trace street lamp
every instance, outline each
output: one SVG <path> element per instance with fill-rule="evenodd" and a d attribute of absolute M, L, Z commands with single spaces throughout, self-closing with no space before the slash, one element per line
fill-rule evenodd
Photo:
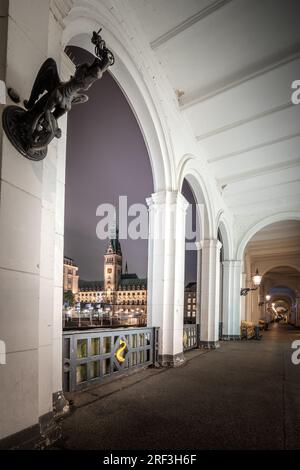
<path fill-rule="evenodd" d="M 267 294 L 265 297 L 266 301 L 269 302 L 271 298 L 271 295 Z"/>
<path fill-rule="evenodd" d="M 241 288 L 240 294 L 241 296 L 245 296 L 249 293 L 248 292 L 257 290 L 261 282 L 262 278 L 262 277 L 259 273 L 257 268 L 254 276 L 252 276 L 252 282 L 255 287 L 251 288 Z"/>

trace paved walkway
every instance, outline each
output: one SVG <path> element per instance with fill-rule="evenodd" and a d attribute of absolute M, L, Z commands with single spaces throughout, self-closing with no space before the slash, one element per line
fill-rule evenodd
<path fill-rule="evenodd" d="M 295 330 L 287 326 L 275 324 L 270 331 L 265 332 L 262 341 L 223 342 L 220 349 L 208 352 L 195 350 L 187 354 L 188 362 L 182 367 L 175 369 L 148 370 L 118 381 L 74 396 L 74 406 L 72 414 L 63 421 L 63 440 L 57 447 L 68 449 L 146 449 L 150 450 L 169 449 L 300 449 L 300 365 L 296 366 L 291 363 L 291 344 L 294 339 L 300 339 L 300 330 Z"/>

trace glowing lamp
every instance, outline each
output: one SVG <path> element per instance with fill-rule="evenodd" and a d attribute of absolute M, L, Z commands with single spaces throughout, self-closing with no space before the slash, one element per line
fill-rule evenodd
<path fill-rule="evenodd" d="M 256 273 L 255 274 L 252 278 L 253 283 L 255 286 L 259 286 L 261 282 L 262 276 L 258 274 L 258 269 L 256 269 Z"/>

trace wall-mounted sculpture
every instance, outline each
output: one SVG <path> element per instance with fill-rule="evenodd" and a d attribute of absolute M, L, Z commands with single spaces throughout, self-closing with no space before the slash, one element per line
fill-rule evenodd
<path fill-rule="evenodd" d="M 37 161 L 44 159 L 47 154 L 47 147 L 54 137 L 58 138 L 62 135 L 57 120 L 64 114 L 71 110 L 72 105 L 86 102 L 89 98 L 81 92 L 88 90 L 93 83 L 100 78 L 107 69 L 114 64 L 114 57 L 111 51 L 106 47 L 105 42 L 100 35 L 101 30 L 94 32 L 91 40 L 95 47 L 96 58 L 92 64 L 85 63 L 76 67 L 75 74 L 66 82 L 62 82 L 59 77 L 56 62 L 50 58 L 43 63 L 36 77 L 29 100 L 24 101 L 25 109 L 15 105 L 5 107 L 2 117 L 3 128 L 8 138 L 15 148 L 26 158 Z"/>

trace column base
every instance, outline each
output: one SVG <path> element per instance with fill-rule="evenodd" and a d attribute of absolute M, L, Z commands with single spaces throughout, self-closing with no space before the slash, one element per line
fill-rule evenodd
<path fill-rule="evenodd" d="M 183 353 L 179 353 L 175 355 L 159 355 L 158 357 L 158 361 L 161 367 L 178 367 L 184 364 L 185 363 L 185 359 Z"/>
<path fill-rule="evenodd" d="M 198 348 L 209 349 L 216 349 L 220 347 L 219 341 L 199 341 Z"/>
<path fill-rule="evenodd" d="M 66 414 L 70 411 L 69 403 L 65 398 L 63 391 L 59 391 L 54 393 L 53 394 L 53 410 L 55 418 L 61 417 L 62 416 Z"/>
<path fill-rule="evenodd" d="M 38 423 L 12 435 L 8 436 L 0 441 L 0 450 L 11 450 L 18 449 L 22 450 L 45 449 L 54 443 L 62 437 L 62 432 L 61 427 L 56 420 L 69 412 L 69 404 L 61 390 L 53 394 L 53 411 L 40 416 Z"/>
<path fill-rule="evenodd" d="M 41 416 L 38 423 L 12 435 L 8 436 L 0 441 L 0 450 L 33 450 L 38 449 L 42 450 L 51 445 L 62 437 L 62 433 L 61 426 L 55 421 L 53 411 Z"/>
<path fill-rule="evenodd" d="M 226 341 L 237 341 L 241 340 L 241 336 L 239 335 L 223 335 L 221 339 L 221 340 Z"/>

